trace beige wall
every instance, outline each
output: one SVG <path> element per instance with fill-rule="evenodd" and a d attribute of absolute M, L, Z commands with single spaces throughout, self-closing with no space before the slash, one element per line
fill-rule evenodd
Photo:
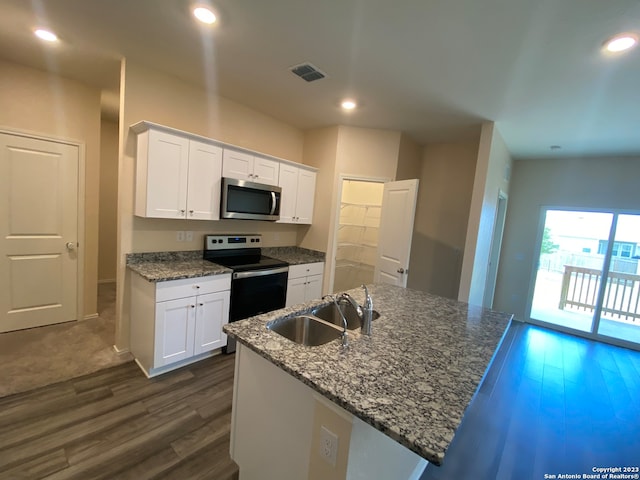
<path fill-rule="evenodd" d="M 213 95 L 198 87 L 186 83 L 176 78 L 127 61 L 123 70 L 120 123 L 122 140 L 119 169 L 119 216 L 117 334 L 116 345 L 118 349 L 127 349 L 129 324 L 128 299 L 128 273 L 125 266 L 126 254 L 131 252 L 196 250 L 202 248 L 204 234 L 229 232 L 248 233 L 265 233 L 265 246 L 295 245 L 299 228 L 306 228 L 293 225 L 235 221 L 196 221 L 140 218 L 133 216 L 135 172 L 135 135 L 129 131 L 130 125 L 145 120 L 215 139 L 274 156 L 302 163 L 303 141 L 303 132 L 261 113 L 235 102 Z M 176 231 L 194 231 L 193 242 L 177 242 Z"/>
<path fill-rule="evenodd" d="M 420 172 L 417 177 L 420 180 L 409 269 L 408 287 L 451 298 L 457 298 L 462 262 L 462 253 L 464 249 L 478 149 L 478 143 L 466 144 L 437 144 L 427 145 L 424 149 Z"/>
<path fill-rule="evenodd" d="M 482 126 L 468 222 L 462 267 L 458 299 L 476 305 L 482 305 L 483 299 L 494 224 L 497 207 L 499 190 L 508 195 L 509 187 L 509 179 L 512 162 L 509 152 L 501 136 L 493 122 L 486 122 Z"/>
<path fill-rule="evenodd" d="M 400 141 L 397 168 L 395 178 L 395 180 L 403 180 L 420 178 L 422 167 L 423 147 L 418 144 L 405 134 L 402 134 Z"/>
<path fill-rule="evenodd" d="M 333 198 L 337 195 L 334 191 L 335 185 L 336 160 L 338 144 L 338 136 L 339 126 L 325 128 L 306 131 L 304 135 L 304 163 L 317 168 L 316 187 L 314 209 L 313 224 L 299 232 L 298 244 L 302 247 L 326 252 L 330 221 L 333 205 Z"/>
<path fill-rule="evenodd" d="M 549 206 L 585 209 L 621 209 L 636 212 L 640 211 L 640 198 L 638 194 L 638 179 L 640 175 L 640 157 L 617 158 L 553 159 L 519 160 L 514 162 L 513 175 L 504 236 L 494 303 L 496 309 L 512 313 L 519 319 L 526 319 L 527 294 L 533 287 L 532 271 L 537 262 L 537 238 L 542 207 Z"/>
<path fill-rule="evenodd" d="M 103 119 L 101 123 L 100 164 L 99 228 L 98 259 L 98 282 L 108 282 L 116 280 L 117 250 L 117 229 L 118 175 L 118 123 Z"/>
<path fill-rule="evenodd" d="M 98 230 L 100 132 L 100 91 L 80 83 L 38 70 L 7 62 L 0 61 L 0 126 L 31 132 L 45 136 L 77 141 L 85 145 L 85 187 L 84 210 L 85 235 L 80 247 L 84 254 L 83 291 L 84 317 L 97 314 Z"/>

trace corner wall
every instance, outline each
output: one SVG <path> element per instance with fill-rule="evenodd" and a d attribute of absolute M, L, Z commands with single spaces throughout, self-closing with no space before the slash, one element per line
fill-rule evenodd
<path fill-rule="evenodd" d="M 485 122 L 482 126 L 468 222 L 458 297 L 459 300 L 475 305 L 483 305 L 483 300 L 494 225 L 497 208 L 499 191 L 509 194 L 509 180 L 512 163 L 511 157 L 501 136 L 493 122 Z"/>
<path fill-rule="evenodd" d="M 116 278 L 117 254 L 117 221 L 118 183 L 118 122 L 102 119 L 101 124 L 100 161 L 100 174 L 99 178 L 100 188 L 99 196 L 100 200 L 99 210 L 98 279 L 99 283 L 108 282 L 114 282 Z"/>
<path fill-rule="evenodd" d="M 429 144 L 423 149 L 419 175 L 420 185 L 418 196 L 409 268 L 408 287 L 455 299 L 458 293 L 462 264 L 462 254 L 465 244 L 478 150 L 478 143 L 457 144 Z"/>

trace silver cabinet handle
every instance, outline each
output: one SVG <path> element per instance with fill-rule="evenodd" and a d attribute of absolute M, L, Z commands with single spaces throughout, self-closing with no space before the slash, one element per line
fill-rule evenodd
<path fill-rule="evenodd" d="M 192 217 L 194 214 L 194 210 L 189 210 L 189 213 Z"/>
<path fill-rule="evenodd" d="M 76 245 L 74 242 L 67 242 L 65 245 L 66 249 L 69 251 L 73 251 L 75 249 Z"/>
<path fill-rule="evenodd" d="M 183 216 L 184 216 L 186 211 L 187 210 L 183 209 L 178 210 L 180 211 L 180 215 Z"/>

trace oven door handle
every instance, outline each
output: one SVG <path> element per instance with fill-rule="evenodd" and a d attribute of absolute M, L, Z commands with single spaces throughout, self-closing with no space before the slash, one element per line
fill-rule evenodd
<path fill-rule="evenodd" d="M 262 270 L 256 270 L 243 272 L 239 272 L 233 273 L 233 279 L 240 279 L 271 275 L 288 272 L 289 269 L 288 266 L 278 268 Z"/>
<path fill-rule="evenodd" d="M 270 215 L 274 215 L 276 208 L 277 204 L 277 200 L 276 193 L 272 191 L 271 192 L 271 201 L 272 205 L 270 213 Z"/>

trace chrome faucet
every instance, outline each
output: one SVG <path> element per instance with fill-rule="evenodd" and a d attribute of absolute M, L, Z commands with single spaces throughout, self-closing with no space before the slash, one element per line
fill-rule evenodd
<path fill-rule="evenodd" d="M 337 301 L 336 306 L 337 308 L 339 302 L 346 301 L 352 305 L 361 321 L 361 333 L 370 336 L 373 316 L 373 302 L 366 285 L 362 285 L 365 292 L 365 299 L 364 306 L 360 306 L 353 298 L 351 295 L 345 292 L 339 295 Z M 344 316 L 338 307 L 343 319 Z"/>
<path fill-rule="evenodd" d="M 372 298 L 365 284 L 361 285 L 363 286 L 365 293 L 365 302 L 362 308 L 362 313 L 361 320 L 362 318 L 361 333 L 369 336 L 371 335 L 373 315 L 373 303 Z"/>
<path fill-rule="evenodd" d="M 352 307 L 356 310 L 357 314 L 360 318 L 362 321 L 363 315 L 363 311 L 361 306 L 355 301 L 351 295 L 345 292 L 341 293 L 338 297 L 338 303 L 339 303 L 344 300 L 351 304 Z"/>
<path fill-rule="evenodd" d="M 339 306 L 338 301 L 335 296 L 331 295 L 326 295 L 321 298 L 324 300 L 328 299 L 333 302 L 341 317 L 343 324 L 343 331 L 341 335 L 342 347 L 345 348 L 349 346 L 348 340 L 347 325 L 347 321 L 342 311 Z"/>

